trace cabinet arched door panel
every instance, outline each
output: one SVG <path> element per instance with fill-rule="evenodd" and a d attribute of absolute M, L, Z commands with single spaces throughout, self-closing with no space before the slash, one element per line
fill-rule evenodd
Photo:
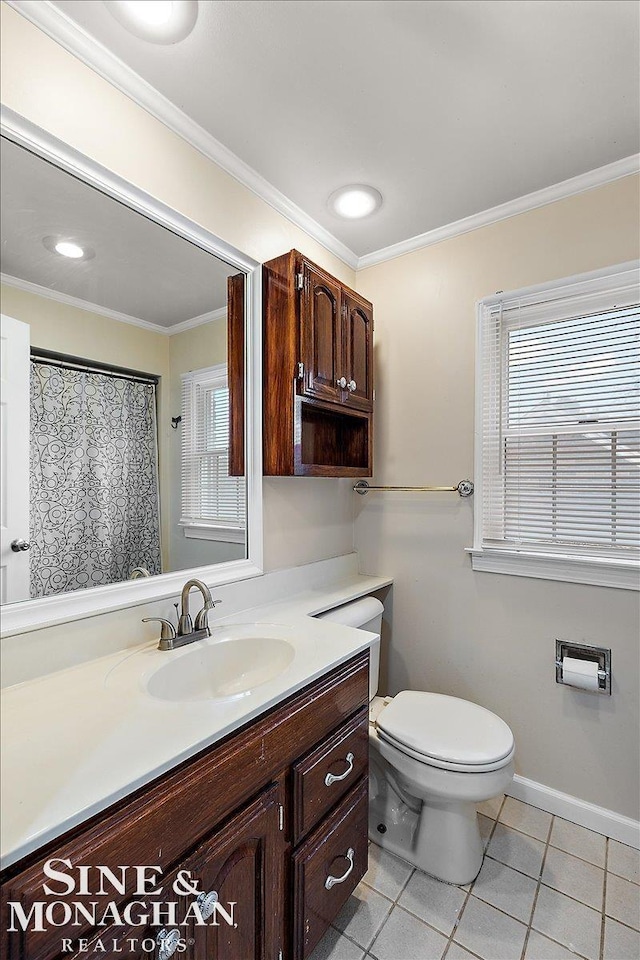
<path fill-rule="evenodd" d="M 273 786 L 231 819 L 209 843 L 205 843 L 194 853 L 187 866 L 193 878 L 198 880 L 203 897 L 202 907 L 206 925 L 190 924 L 188 936 L 193 943 L 194 958 L 222 960 L 275 960 L 283 946 L 284 903 L 280 902 L 285 849 L 279 787 Z"/>
<path fill-rule="evenodd" d="M 322 400 L 340 402 L 342 392 L 336 381 L 344 375 L 341 369 L 340 286 L 331 278 L 304 261 L 302 275 L 302 288 L 300 294 L 301 332 L 301 355 L 304 366 L 304 375 L 301 381 L 303 394 Z"/>
<path fill-rule="evenodd" d="M 344 366 L 348 383 L 347 402 L 349 406 L 366 411 L 371 410 L 373 401 L 373 314 L 370 306 L 345 292 L 343 296 L 343 312 L 345 355 Z"/>

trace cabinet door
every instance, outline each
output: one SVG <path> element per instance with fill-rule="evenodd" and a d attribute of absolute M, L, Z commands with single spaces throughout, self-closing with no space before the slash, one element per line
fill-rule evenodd
<path fill-rule="evenodd" d="M 372 409 L 373 397 L 373 315 L 371 306 L 343 290 L 342 298 L 343 334 L 345 352 L 344 367 L 348 385 L 346 401 L 349 406 L 368 411 Z"/>
<path fill-rule="evenodd" d="M 300 315 L 301 357 L 304 364 L 304 378 L 300 382 L 305 395 L 332 402 L 341 402 L 344 391 L 336 382 L 347 374 L 342 370 L 340 299 L 340 285 L 330 277 L 304 261 L 302 267 L 302 288 L 300 292 Z"/>
<path fill-rule="evenodd" d="M 190 924 L 188 938 L 193 944 L 194 958 L 222 960 L 277 960 L 284 938 L 284 866 L 285 848 L 280 787 L 274 786 L 229 821 L 189 859 L 187 867 L 198 881 L 203 895 L 206 925 Z M 215 911 L 207 916 L 207 909 Z"/>

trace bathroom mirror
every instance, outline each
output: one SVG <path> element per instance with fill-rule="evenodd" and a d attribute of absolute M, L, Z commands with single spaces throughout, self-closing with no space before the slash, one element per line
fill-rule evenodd
<path fill-rule="evenodd" d="M 253 365 L 248 320 L 256 290 L 250 291 L 252 262 L 232 251 L 229 259 L 215 254 L 224 245 L 161 205 L 139 194 L 133 204 L 126 204 L 127 185 L 106 174 L 104 190 L 97 167 L 87 179 L 55 163 L 12 138 L 1 137 L 2 184 L 3 448 L 2 592 L 3 616 L 17 608 L 55 607 L 59 621 L 65 597 L 74 599 L 66 611 L 88 609 L 76 597 L 92 595 L 98 610 L 172 593 L 182 577 L 170 576 L 181 570 L 197 571 L 212 583 L 259 573 L 258 530 L 250 558 L 248 532 L 256 491 L 251 450 L 245 458 L 245 435 L 251 441 L 253 424 L 245 421 L 245 401 L 252 391 L 244 372 Z M 11 618 L 32 623 L 34 616 Z"/>

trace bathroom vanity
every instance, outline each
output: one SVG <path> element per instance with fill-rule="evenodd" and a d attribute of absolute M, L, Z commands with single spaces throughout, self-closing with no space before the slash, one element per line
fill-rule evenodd
<path fill-rule="evenodd" d="M 170 957 L 182 940 L 182 956 L 199 960 L 209 956 L 233 960 L 306 958 L 365 872 L 367 863 L 368 652 L 360 653 L 261 717 L 70 833 L 8 870 L 3 886 L 3 901 L 20 901 L 27 913 L 34 902 L 43 899 L 44 863 L 55 857 L 71 862 L 71 869 L 59 863 L 56 868 L 73 877 L 80 865 L 107 866 L 119 876 L 122 864 L 161 867 L 160 895 L 136 895 L 136 874 L 128 870 L 124 892 L 104 883 L 102 896 L 96 880 L 87 895 L 76 892 L 58 898 L 66 902 L 97 903 L 100 916 L 111 900 L 122 910 L 133 898 L 148 905 L 135 908 L 135 914 L 148 913 L 152 900 L 178 900 L 177 925 L 126 924 L 92 930 L 88 922 L 74 929 L 73 949 L 61 953 L 61 929 L 47 924 L 45 932 L 6 932 L 8 921 L 3 920 L 3 956 L 12 960 L 52 960 L 62 955 L 75 957 L 99 955 L 98 939 L 107 947 L 107 955 L 150 956 L 141 942 L 156 941 L 155 958 Z M 206 925 L 181 924 L 191 902 L 199 896 L 204 916 L 213 908 L 214 892 L 222 909 L 233 916 L 233 926 L 214 910 Z M 199 893 L 180 897 L 170 891 L 181 870 L 199 882 Z M 53 890 L 62 889 L 60 880 L 48 882 Z"/>

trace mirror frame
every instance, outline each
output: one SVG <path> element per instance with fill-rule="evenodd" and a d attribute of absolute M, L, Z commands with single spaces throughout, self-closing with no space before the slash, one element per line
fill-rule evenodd
<path fill-rule="evenodd" d="M 261 264 L 220 239 L 207 230 L 3 105 L 0 116 L 0 134 L 78 178 L 245 273 L 246 279 L 245 356 L 245 469 L 247 501 L 247 555 L 245 559 L 204 566 L 77 591 L 2 605 L 2 636 L 9 636 L 177 596 L 186 580 L 195 575 L 211 587 L 258 576 L 263 574 L 262 452 Z"/>

